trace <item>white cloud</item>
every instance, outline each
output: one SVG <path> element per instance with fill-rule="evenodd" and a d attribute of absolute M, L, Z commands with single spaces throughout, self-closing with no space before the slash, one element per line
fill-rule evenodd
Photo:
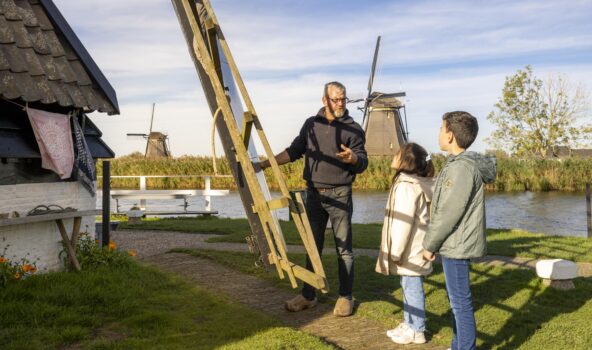
<path fill-rule="evenodd" d="M 342 1 L 292 1 L 284 2 L 227 0 L 212 3 L 274 151 L 279 151 L 289 144 L 298 131 L 303 120 L 318 111 L 323 82 L 331 80 L 343 80 L 351 94 L 365 92 L 376 35 L 384 36 L 375 88 L 387 92 L 398 90 L 401 85 L 407 91 L 409 126 L 412 137 L 433 151 L 437 150 L 436 136 L 441 113 L 453 109 L 466 109 L 476 114 L 482 126 L 481 137 L 487 136 L 492 130 L 485 118 L 497 100 L 505 77 L 528 63 L 533 63 L 537 76 L 558 70 L 592 88 L 592 23 L 588 18 L 592 10 L 591 1 L 468 1 L 364 2 Z M 125 133 L 148 129 L 151 102 L 157 102 L 155 128 L 169 132 L 173 154 L 209 154 L 211 116 L 171 3 L 165 0 L 54 0 L 68 21 L 117 91 L 122 116 L 109 117 L 98 115 L 92 117 L 103 131 L 105 139 L 120 155 L 143 150 L 143 143 L 126 141 Z M 479 140 L 474 146 L 482 150 L 487 146 Z"/>

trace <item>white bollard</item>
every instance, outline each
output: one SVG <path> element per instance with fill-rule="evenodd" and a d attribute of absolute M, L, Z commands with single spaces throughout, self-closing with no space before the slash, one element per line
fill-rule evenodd
<path fill-rule="evenodd" d="M 567 290 L 575 288 L 572 280 L 578 277 L 577 270 L 577 265 L 571 261 L 560 259 L 550 259 L 548 260 L 541 260 L 536 263 L 536 272 L 539 277 L 543 279 L 545 285 L 549 285 L 557 289 Z"/>

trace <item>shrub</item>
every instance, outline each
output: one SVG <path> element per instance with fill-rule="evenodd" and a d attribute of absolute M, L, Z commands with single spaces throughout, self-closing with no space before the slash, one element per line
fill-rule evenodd
<path fill-rule="evenodd" d="M 100 247 L 97 241 L 91 238 L 89 234 L 86 232 L 81 234 L 80 238 L 77 243 L 76 250 L 76 256 L 82 270 L 92 270 L 103 266 L 116 267 L 127 267 L 131 262 L 130 256 L 134 256 L 136 255 L 135 251 L 124 251 L 117 249 L 116 244 L 112 241 L 105 247 Z M 64 262 L 65 266 L 72 268 L 65 248 L 60 252 L 60 256 Z"/>
<path fill-rule="evenodd" d="M 0 256 L 0 287 L 4 287 L 8 283 L 12 281 L 18 281 L 24 279 L 33 274 L 37 273 L 37 267 L 35 261 L 31 262 L 28 258 L 25 257 L 17 260 L 15 255 L 13 260 L 9 260 L 6 256 L 7 250 L 10 245 L 5 245 L 2 253 Z M 3 236 L 3 243 L 6 239 Z"/>

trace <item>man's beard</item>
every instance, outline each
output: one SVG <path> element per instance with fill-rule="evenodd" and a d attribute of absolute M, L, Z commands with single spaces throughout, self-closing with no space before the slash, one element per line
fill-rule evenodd
<path fill-rule="evenodd" d="M 337 109 L 332 111 L 335 118 L 339 118 L 343 117 L 343 116 L 345 113 L 345 109 Z"/>

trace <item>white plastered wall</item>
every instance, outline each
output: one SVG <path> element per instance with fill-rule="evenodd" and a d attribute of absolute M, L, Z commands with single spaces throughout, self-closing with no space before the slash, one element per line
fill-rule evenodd
<path fill-rule="evenodd" d="M 40 272 L 53 271 L 63 269 L 63 263 L 59 257 L 62 247 L 60 242 L 62 239 L 55 221 L 0 227 L 0 255 L 4 251 L 4 247 L 9 245 L 4 256 L 10 260 L 19 260 L 24 257 L 32 261 L 36 261 L 37 267 Z M 76 181 L 72 182 L 62 182 L 10 185 L 0 186 L 0 213 L 11 213 L 16 210 L 22 217 L 37 205 L 57 204 L 63 207 L 71 207 L 81 210 L 96 209 L 96 197 L 94 197 Z M 95 216 L 87 216 L 82 219 L 80 232 L 89 232 L 91 237 L 95 237 Z M 66 219 L 63 224 L 70 235 L 74 219 Z"/>

